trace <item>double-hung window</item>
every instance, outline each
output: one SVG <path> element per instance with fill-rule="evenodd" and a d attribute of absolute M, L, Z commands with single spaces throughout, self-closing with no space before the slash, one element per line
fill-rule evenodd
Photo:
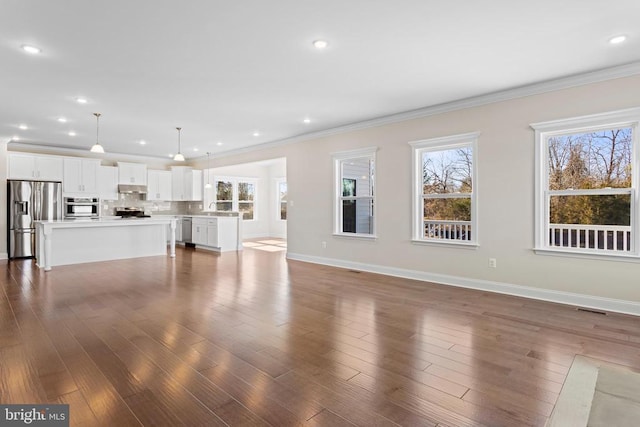
<path fill-rule="evenodd" d="M 640 108 L 590 116 L 533 124 L 536 134 L 536 250 L 585 254 L 624 256 L 638 256 L 640 239 L 638 227 L 638 172 L 640 164 L 638 157 L 638 125 L 640 118 Z"/>
<path fill-rule="evenodd" d="M 466 134 L 411 142 L 413 167 L 413 242 L 430 242 L 463 245 L 477 245 L 478 239 L 477 224 L 477 193 L 476 150 L 478 133 Z"/>
<path fill-rule="evenodd" d="M 224 177 L 216 177 L 212 190 L 205 190 L 205 203 L 209 206 L 207 210 L 221 212 L 242 212 L 244 220 L 251 220 L 255 219 L 256 205 L 255 207 L 256 193 L 256 180 L 248 178 Z"/>
<path fill-rule="evenodd" d="M 374 174 L 375 170 L 375 153 L 376 147 L 343 152 L 333 154 L 334 168 L 334 233 L 338 235 L 362 237 L 375 237 L 375 227 L 374 216 L 375 206 L 374 202 L 375 198 Z"/>

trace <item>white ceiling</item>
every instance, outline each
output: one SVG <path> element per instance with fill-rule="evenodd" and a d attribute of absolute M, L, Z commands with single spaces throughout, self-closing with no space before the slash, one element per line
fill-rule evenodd
<path fill-rule="evenodd" d="M 222 153 L 393 114 L 567 76 L 640 61 L 640 0 L 441 1 L 423 0 L 276 0 L 188 0 L 124 0 L 94 1 L 1 0 L 0 13 L 0 139 L 7 142 L 17 136 L 22 143 L 88 149 L 96 140 L 94 112 L 101 112 L 100 140 L 107 152 L 165 157 L 177 150 L 177 125 L 182 127 L 182 152 L 188 158 L 199 157 L 208 151 Z M 26 54 L 20 47 L 28 43 L 43 49 L 39 55 Z M 619 45 L 609 45 L 609 37 L 625 33 L 629 40 Z M 311 45 L 315 39 L 328 39 L 330 46 L 321 52 Z M 83 106 L 74 101 L 81 95 L 90 101 Z M 62 115 L 69 120 L 63 124 L 55 120 Z M 66 135 L 71 129 L 78 134 L 74 137 Z"/>

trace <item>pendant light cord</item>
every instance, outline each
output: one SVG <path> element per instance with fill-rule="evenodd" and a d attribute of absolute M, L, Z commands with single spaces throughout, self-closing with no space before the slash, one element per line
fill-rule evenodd
<path fill-rule="evenodd" d="M 97 120 L 96 133 L 96 144 L 99 145 L 99 119 L 101 115 L 101 113 L 94 113 L 94 116 L 95 114 Z"/>
<path fill-rule="evenodd" d="M 180 139 L 181 131 L 181 127 L 176 127 L 176 128 L 178 131 L 178 137 L 179 147 L 178 152 L 180 155 L 181 151 L 181 137 Z"/>

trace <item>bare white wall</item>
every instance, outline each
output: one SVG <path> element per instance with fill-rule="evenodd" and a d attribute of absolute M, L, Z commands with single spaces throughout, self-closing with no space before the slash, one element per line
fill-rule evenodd
<path fill-rule="evenodd" d="M 0 177 L 3 186 L 0 190 L 0 259 L 8 259 L 7 234 L 7 196 L 6 185 L 8 161 L 7 152 L 7 143 L 2 143 L 0 146 Z"/>
<path fill-rule="evenodd" d="M 640 263 L 603 260 L 589 260 L 533 254 L 534 220 L 534 135 L 531 123 L 640 106 L 640 75 L 544 93 L 381 126 L 217 159 L 220 164 L 233 164 L 286 156 L 289 198 L 288 238 L 289 254 L 362 263 L 544 289 L 640 302 L 640 293 L 637 288 Z M 411 244 L 411 151 L 407 142 L 424 139 L 479 131 L 478 158 L 479 249 L 469 249 Z M 377 241 L 366 241 L 332 236 L 332 197 L 333 181 L 331 152 L 377 146 L 376 183 Z M 497 258 L 497 269 L 488 268 L 488 257 Z M 326 249 L 320 244 L 327 241 Z"/>

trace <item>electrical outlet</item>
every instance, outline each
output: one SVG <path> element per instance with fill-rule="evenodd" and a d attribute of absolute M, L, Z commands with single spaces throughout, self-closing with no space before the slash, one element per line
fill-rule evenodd
<path fill-rule="evenodd" d="M 322 241 L 322 242 L 321 244 L 323 249 L 326 249 L 327 245 L 327 242 L 326 241 Z"/>
<path fill-rule="evenodd" d="M 497 268 L 497 262 L 496 258 L 489 258 L 488 263 L 489 268 Z"/>

